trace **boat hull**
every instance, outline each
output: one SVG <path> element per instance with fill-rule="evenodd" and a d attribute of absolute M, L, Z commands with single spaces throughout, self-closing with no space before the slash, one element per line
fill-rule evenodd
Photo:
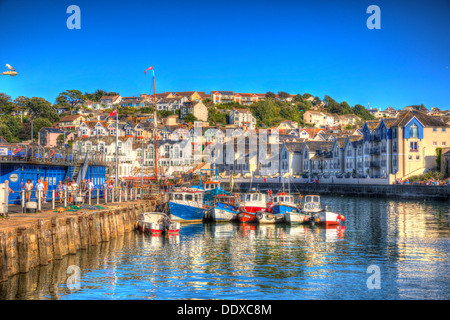
<path fill-rule="evenodd" d="M 176 221 L 185 221 L 198 220 L 202 220 L 205 214 L 206 210 L 205 208 L 186 205 L 187 204 L 181 204 L 169 201 L 169 206 L 171 218 L 171 220 Z"/>
<path fill-rule="evenodd" d="M 297 207 L 293 205 L 276 204 L 277 205 L 275 205 L 271 207 L 271 211 L 276 214 L 284 214 L 290 212 L 294 211 L 292 210 L 297 210 Z"/>
<path fill-rule="evenodd" d="M 223 208 L 215 207 L 213 208 L 211 217 L 213 221 L 231 221 L 236 213 L 237 213 L 237 211 Z"/>
<path fill-rule="evenodd" d="M 257 217 L 255 212 L 239 212 L 237 216 L 238 216 L 238 218 L 239 222 L 244 223 L 258 223 L 259 221 Z"/>
<path fill-rule="evenodd" d="M 312 220 L 311 216 L 301 213 L 299 213 L 289 212 L 285 214 L 286 222 L 286 223 L 291 224 L 303 224 L 310 223 Z"/>
<path fill-rule="evenodd" d="M 320 225 L 338 225 L 340 224 L 341 220 L 339 219 L 340 215 L 333 212 L 327 211 L 323 211 L 313 215 L 313 220 L 315 224 Z"/>
<path fill-rule="evenodd" d="M 260 219 L 258 219 L 260 224 L 269 224 L 284 223 L 285 221 L 285 214 L 276 213 L 260 212 L 256 213 L 259 214 L 260 214 Z"/>

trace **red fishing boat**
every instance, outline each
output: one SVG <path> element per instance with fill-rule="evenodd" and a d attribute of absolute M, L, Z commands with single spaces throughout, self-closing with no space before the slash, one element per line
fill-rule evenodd
<path fill-rule="evenodd" d="M 246 223 L 255 223 L 259 222 L 260 214 L 257 212 L 266 212 L 268 209 L 266 198 L 266 195 L 260 192 L 251 192 L 247 193 L 240 194 L 240 204 L 238 216 L 238 221 Z"/>

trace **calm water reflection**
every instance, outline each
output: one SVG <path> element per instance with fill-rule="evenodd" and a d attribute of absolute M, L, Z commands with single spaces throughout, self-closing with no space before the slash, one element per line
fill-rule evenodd
<path fill-rule="evenodd" d="M 329 208 L 346 216 L 345 227 L 327 229 L 304 226 L 258 226 L 222 224 L 195 224 L 183 226 L 179 236 L 157 237 L 134 233 L 68 257 L 32 271 L 12 278 L 7 283 L 0 283 L 0 299 L 253 299 L 450 299 L 449 257 L 450 249 L 450 216 L 449 202 L 425 202 L 339 197 L 321 197 Z M 66 270 L 69 265 L 78 265 L 81 269 L 81 289 L 71 291 L 66 284 L 67 277 Z M 375 264 L 381 269 L 381 290 L 371 290 L 367 289 L 367 267 Z"/>

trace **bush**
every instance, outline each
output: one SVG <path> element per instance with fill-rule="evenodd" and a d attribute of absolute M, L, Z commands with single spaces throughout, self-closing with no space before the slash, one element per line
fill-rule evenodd
<path fill-rule="evenodd" d="M 423 174 L 422 174 L 411 176 L 407 179 L 410 181 L 427 181 L 431 179 L 436 180 L 445 180 L 445 174 L 437 171 L 430 171 Z"/>

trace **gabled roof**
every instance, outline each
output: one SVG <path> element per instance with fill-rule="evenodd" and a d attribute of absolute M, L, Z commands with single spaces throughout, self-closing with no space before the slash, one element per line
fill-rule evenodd
<path fill-rule="evenodd" d="M 409 110 L 405 112 L 401 112 L 398 116 L 396 120 L 392 125 L 393 126 L 398 127 L 396 126 L 402 127 L 406 125 L 411 119 L 415 117 L 423 126 L 428 127 L 446 127 L 446 124 L 436 117 L 430 116 L 422 112 L 415 110 Z"/>

